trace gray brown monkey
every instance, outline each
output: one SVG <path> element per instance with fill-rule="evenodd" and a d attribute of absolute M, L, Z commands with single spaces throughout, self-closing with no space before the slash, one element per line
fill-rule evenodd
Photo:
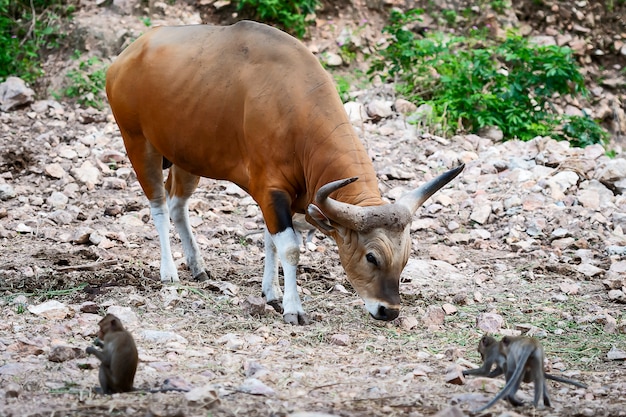
<path fill-rule="evenodd" d="M 108 314 L 98 323 L 99 327 L 98 338 L 93 344 L 103 349 L 100 350 L 92 346 L 87 347 L 86 353 L 95 355 L 101 362 L 99 370 L 99 381 L 103 394 L 111 394 L 132 391 L 134 379 L 138 363 L 138 352 L 133 337 L 123 326 L 119 318 L 112 314 Z"/>
<path fill-rule="evenodd" d="M 538 408 L 540 400 L 543 406 L 550 407 L 551 405 L 546 383 L 546 374 L 544 368 L 544 351 L 539 341 L 533 338 L 504 336 L 499 343 L 488 336 L 479 344 L 479 349 L 485 349 L 481 354 L 485 362 L 479 370 L 482 372 L 486 371 L 488 376 L 505 374 L 506 383 L 503 389 L 486 405 L 471 412 L 476 413 L 481 412 L 489 408 L 502 398 L 506 398 L 514 407 L 524 404 L 514 396 L 523 382 L 534 382 L 534 396 L 533 405 Z M 491 366 L 496 363 L 496 369 L 491 371 Z M 567 381 L 572 384 L 575 381 Z"/>
<path fill-rule="evenodd" d="M 463 371 L 463 375 L 475 375 L 493 378 L 501 375 L 506 372 L 506 357 L 500 353 L 500 349 L 499 342 L 493 337 L 485 335 L 480 340 L 477 349 L 481 356 L 483 362 L 481 367 Z M 580 382 L 546 373 L 544 373 L 546 379 L 568 384 L 581 388 L 587 388 L 587 385 Z M 524 382 L 529 382 L 525 377 Z"/>

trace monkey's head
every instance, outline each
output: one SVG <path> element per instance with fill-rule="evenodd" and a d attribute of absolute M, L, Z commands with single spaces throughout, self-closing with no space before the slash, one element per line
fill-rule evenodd
<path fill-rule="evenodd" d="M 496 339 L 491 336 L 485 335 L 483 335 L 480 341 L 477 349 L 480 354 L 482 359 L 484 360 L 487 353 L 490 349 L 493 346 L 497 343 Z"/>
<path fill-rule="evenodd" d="M 124 327 L 122 325 L 120 320 L 115 315 L 111 314 L 107 314 L 98 324 L 100 328 L 98 334 L 98 338 L 103 339 L 107 334 L 111 332 L 124 331 Z"/>
<path fill-rule="evenodd" d="M 499 346 L 500 353 L 506 356 L 508 353 L 510 346 L 513 341 L 513 339 L 512 338 L 508 336 L 504 336 L 501 340 Z"/>

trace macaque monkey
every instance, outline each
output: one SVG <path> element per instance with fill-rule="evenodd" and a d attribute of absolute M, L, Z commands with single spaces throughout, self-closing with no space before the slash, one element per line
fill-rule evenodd
<path fill-rule="evenodd" d="M 501 375 L 506 372 L 506 357 L 500 353 L 500 349 L 499 342 L 493 337 L 485 335 L 481 339 L 477 349 L 481 356 L 483 363 L 481 367 L 463 371 L 463 375 L 475 375 L 493 378 Z M 546 373 L 544 373 L 546 379 L 573 385 L 580 388 L 587 388 L 586 385 L 580 382 L 561 377 Z M 529 382 L 526 377 L 523 382 Z M 492 370 L 494 363 L 496 367 Z"/>
<path fill-rule="evenodd" d="M 108 314 L 98 323 L 99 327 L 98 338 L 94 343 L 97 346 L 102 348 L 102 351 L 92 346 L 87 347 L 86 352 L 89 354 L 94 354 L 101 362 L 99 370 L 99 380 L 103 395 L 117 393 L 133 391 L 133 383 L 138 363 L 138 352 L 133 337 L 122 325 L 120 320 L 114 315 Z"/>
<path fill-rule="evenodd" d="M 481 341 L 479 345 L 479 351 L 485 362 L 482 367 L 474 371 L 487 372 L 487 376 L 498 376 L 501 372 L 505 374 L 506 383 L 504 387 L 489 403 L 477 410 L 471 412 L 476 413 L 481 412 L 489 408 L 502 398 L 506 398 L 513 406 L 519 406 L 524 403 L 514 396 L 523 382 L 534 382 L 534 395 L 533 406 L 538 407 L 540 399 L 544 407 L 550 407 L 551 405 L 546 383 L 547 376 L 544 369 L 544 352 L 542 346 L 536 339 L 527 337 L 515 337 L 505 336 L 499 343 L 487 335 Z M 555 380 L 579 386 L 584 385 L 579 383 L 551 376 Z M 491 366 L 496 363 L 496 369 L 491 371 Z M 483 354 L 480 349 L 485 349 Z"/>

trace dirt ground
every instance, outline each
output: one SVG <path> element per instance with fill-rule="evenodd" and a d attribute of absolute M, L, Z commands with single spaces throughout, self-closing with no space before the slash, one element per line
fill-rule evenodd
<path fill-rule="evenodd" d="M 578 211 L 547 208 L 532 212 L 492 215 L 483 226 L 469 218 L 482 193 L 495 202 L 529 191 L 495 186 L 482 190 L 462 175 L 415 214 L 411 259 L 402 277 L 402 315 L 392 322 L 373 321 L 344 275 L 334 243 L 318 232 L 308 246 L 303 243 L 298 274 L 303 305 L 312 320 L 308 326 L 290 326 L 270 308 L 253 315 L 247 299 L 260 296 L 263 267 L 262 217 L 253 201 L 240 190 L 224 182 L 203 179 L 191 205 L 191 220 L 213 280 L 192 283 L 177 235 L 172 238 L 181 278 L 180 285 L 162 285 L 159 280 L 159 249 L 157 235 L 109 110 L 89 114 L 65 104 L 62 112 L 51 107 L 42 113 L 26 109 L 2 114 L 1 181 L 12 186 L 16 196 L 0 202 L 0 304 L 4 318 L 0 323 L 0 416 L 283 416 L 306 411 L 343 416 L 382 416 L 465 415 L 491 397 L 504 385 L 502 379 L 466 378 L 464 385 L 445 382 L 449 371 L 480 364 L 476 346 L 484 331 L 479 327 L 487 312 L 504 320 L 494 329 L 497 335 L 527 333 L 539 337 L 545 347 L 548 371 L 586 382 L 587 390 L 549 382 L 553 408 L 542 410 L 499 403 L 484 415 L 571 416 L 626 416 L 626 369 L 623 360 L 609 360 L 610 349 L 626 350 L 624 301 L 610 298 L 603 279 L 612 265 L 625 260 L 626 254 L 606 253 L 606 244 L 626 245 L 611 222 L 618 203 L 596 210 L 606 220 L 587 225 L 578 223 Z M 374 122 L 356 126 L 372 156 L 384 192 L 416 186 L 435 175 L 433 150 L 462 156 L 470 139 L 445 140 L 427 135 L 393 134 Z M 165 384 L 194 390 L 194 394 L 137 392 L 104 396 L 92 392 L 97 382 L 97 360 L 83 353 L 96 337 L 97 322 L 108 311 L 119 315 L 136 339 L 141 360 L 134 386 L 151 390 Z M 531 249 L 507 241 L 505 232 L 520 215 L 527 224 L 535 215 L 548 220 L 546 230 L 564 224 L 579 246 L 558 247 L 549 233 L 539 236 Z M 587 249 L 602 272 L 589 277 L 578 268 L 584 262 L 578 249 Z M 59 301 L 60 315 L 47 316 L 32 309 L 52 300 Z M 87 160 L 100 173 L 96 181 L 84 180 L 79 170 Z M 465 171 L 489 165 L 478 152 Z M 401 180 L 388 173 L 391 165 L 411 173 Z M 518 155 L 527 154 L 533 145 L 519 144 Z M 532 390 L 525 386 L 521 397 L 531 400 Z M 59 203 L 54 193 L 64 194 L 69 200 Z M 451 229 L 471 235 L 467 240 Z M 405 126 L 400 119 L 393 126 Z"/>

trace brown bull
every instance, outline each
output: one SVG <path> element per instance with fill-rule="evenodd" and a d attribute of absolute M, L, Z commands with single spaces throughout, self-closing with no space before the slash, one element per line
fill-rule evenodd
<path fill-rule="evenodd" d="M 412 215 L 425 200 L 461 172 L 463 165 L 448 172 L 410 193 L 394 204 L 385 204 L 380 195 L 376 176 L 370 159 L 351 125 L 331 79 L 314 56 L 295 38 L 266 25 L 243 21 L 228 27 L 194 26 L 154 28 L 138 39 L 121 54 L 108 70 L 106 89 L 110 104 L 138 179 L 149 201 L 161 245 L 161 280 L 167 282 L 180 280 L 171 253 L 169 236 L 170 216 L 180 236 L 188 265 L 195 279 L 207 279 L 205 266 L 188 221 L 188 200 L 202 176 L 232 181 L 248 192 L 260 206 L 266 223 L 265 265 L 262 289 L 268 303 L 283 311 L 285 321 L 295 324 L 308 322 L 297 291 L 296 276 L 300 241 L 293 228 L 292 215 L 306 212 L 308 221 L 336 241 L 341 261 L 349 280 L 375 319 L 392 320 L 398 316 L 400 306 L 399 279 L 410 253 L 409 227 Z M 282 263 L 284 274 L 284 298 L 278 280 L 278 259 Z M 172 165 L 164 186 L 162 164 Z"/>

